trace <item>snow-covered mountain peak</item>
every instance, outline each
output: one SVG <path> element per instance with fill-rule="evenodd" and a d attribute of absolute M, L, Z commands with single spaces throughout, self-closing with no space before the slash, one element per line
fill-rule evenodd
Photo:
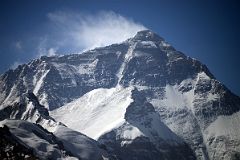
<path fill-rule="evenodd" d="M 137 33 L 133 38 L 133 40 L 146 41 L 153 41 L 157 42 L 164 41 L 164 39 L 157 34 L 150 30 L 144 30 L 137 32 Z"/>
<path fill-rule="evenodd" d="M 150 30 L 139 31 L 135 36 L 121 43 L 95 49 L 78 54 L 50 57 L 44 56 L 29 63 L 20 66 L 14 70 L 11 70 L 0 76 L 0 118 L 22 119 L 39 124 L 53 132 L 57 131 L 58 125 L 47 113 L 48 109 L 52 116 L 71 128 L 82 132 L 88 136 L 97 139 L 114 154 L 120 159 L 152 159 L 196 159 L 220 159 L 226 152 L 228 157 L 237 154 L 236 148 L 240 143 L 235 137 L 238 132 L 232 134 L 225 132 L 238 125 L 240 105 L 240 98 L 232 93 L 214 77 L 205 65 L 198 61 L 187 56 L 183 53 L 176 50 L 162 38 Z M 217 135 L 213 130 L 220 127 L 225 131 Z M 227 148 L 221 147 L 231 141 L 231 145 Z M 230 123 L 234 123 L 231 128 L 225 126 Z M 215 154 L 220 146 L 222 152 Z M 35 94 L 28 94 L 29 90 Z"/>

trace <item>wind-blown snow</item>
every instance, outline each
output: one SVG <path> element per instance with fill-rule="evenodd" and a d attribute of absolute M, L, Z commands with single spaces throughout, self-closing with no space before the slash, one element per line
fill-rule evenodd
<path fill-rule="evenodd" d="M 117 87 L 118 88 L 104 89 L 102 88 L 93 90 L 89 92 L 80 98 L 72 102 L 67 104 L 60 108 L 52 111 L 51 114 L 56 120 L 62 122 L 71 128 L 87 135 L 92 138 L 96 139 L 103 134 L 114 128 L 119 126 L 125 121 L 124 116 L 127 108 L 132 101 L 131 96 L 132 87 L 125 88 Z"/>
<path fill-rule="evenodd" d="M 194 96 L 194 91 L 192 88 L 191 90 L 187 92 L 183 92 L 179 91 L 180 87 L 183 85 L 190 83 L 190 84 L 193 83 L 191 79 L 186 79 L 188 80 L 184 80 L 180 85 L 173 85 L 175 86 L 170 85 L 166 85 L 165 90 L 165 97 L 162 99 L 154 99 L 150 102 L 155 106 L 164 106 L 170 108 L 174 110 L 176 110 L 179 108 L 190 107 L 188 108 L 192 109 Z"/>
<path fill-rule="evenodd" d="M 239 126 L 240 118 L 240 112 L 237 112 L 232 115 L 228 116 L 219 116 L 214 122 L 210 124 L 205 131 L 205 134 L 207 134 L 209 138 L 211 136 L 217 137 L 222 136 L 228 136 L 232 138 L 230 139 L 236 139 L 240 140 L 240 124 Z"/>
<path fill-rule="evenodd" d="M 157 48 L 156 44 L 152 41 L 142 41 L 138 44 L 141 44 L 141 47 L 144 48 Z"/>
<path fill-rule="evenodd" d="M 161 41 L 160 45 L 164 47 L 169 47 L 172 46 L 168 43 L 164 41 Z"/>

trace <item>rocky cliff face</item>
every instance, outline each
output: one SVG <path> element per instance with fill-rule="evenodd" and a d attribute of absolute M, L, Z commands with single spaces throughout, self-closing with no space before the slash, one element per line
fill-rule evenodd
<path fill-rule="evenodd" d="M 212 75 L 206 66 L 176 50 L 163 39 L 151 31 L 147 30 L 138 32 L 136 36 L 127 40 L 122 43 L 92 50 L 80 54 L 50 57 L 42 57 L 20 66 L 16 69 L 8 71 L 0 77 L 0 98 L 1 110 L 6 110 L 7 106 L 12 106 L 9 112 L 13 113 L 24 112 L 26 117 L 30 118 L 34 117 L 32 112 L 25 113 L 21 107 L 17 108 L 13 106 L 21 99 L 21 95 L 32 92 L 38 97 L 39 103 L 49 110 L 52 117 L 73 129 L 83 133 L 97 140 L 120 159 L 159 159 L 159 157 L 170 159 L 177 157 L 181 159 L 230 159 L 239 158 L 240 136 L 238 124 L 240 120 L 240 98 L 232 93 Z M 41 112 L 45 115 L 45 108 L 40 106 Z M 19 114 L 11 114 L 11 118 L 16 118 Z"/>

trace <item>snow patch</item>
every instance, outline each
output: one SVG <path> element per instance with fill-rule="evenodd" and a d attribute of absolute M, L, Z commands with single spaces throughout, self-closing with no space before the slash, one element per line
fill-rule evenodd
<path fill-rule="evenodd" d="M 97 59 L 94 60 L 90 59 L 86 59 L 90 62 L 86 63 L 86 62 L 79 65 L 74 65 L 63 63 L 52 63 L 57 69 L 59 72 L 62 78 L 71 78 L 71 83 L 76 86 L 75 75 L 92 74 L 94 73 L 96 67 L 99 60 Z"/>
<path fill-rule="evenodd" d="M 133 86 L 136 87 L 138 91 L 146 90 L 150 88 L 150 87 L 136 84 Z"/>
<path fill-rule="evenodd" d="M 190 107 L 192 106 L 192 104 L 194 96 L 193 90 L 191 90 L 188 92 L 182 92 L 178 90 L 178 86 L 176 85 L 174 86 L 170 85 L 166 85 L 165 90 L 165 98 L 159 101 L 163 106 L 166 106 L 177 109 L 178 108 L 182 108 L 187 106 Z"/>
<path fill-rule="evenodd" d="M 115 75 L 118 77 L 118 81 L 117 85 L 119 85 L 121 80 L 123 77 L 124 71 L 126 67 L 126 66 L 130 60 L 131 60 L 133 56 L 133 52 L 136 46 L 136 42 L 135 44 L 130 46 L 126 54 L 125 55 L 124 60 L 117 74 Z"/>
<path fill-rule="evenodd" d="M 153 106 L 164 106 L 168 108 L 169 109 L 178 110 L 176 109 L 187 107 L 191 109 L 192 109 L 193 105 L 194 95 L 194 89 L 192 89 L 187 92 L 183 92 L 179 91 L 181 84 L 179 86 L 177 85 L 171 86 L 173 85 L 166 85 L 165 90 L 165 97 L 162 99 L 152 99 L 151 104 L 152 102 Z M 191 80 L 185 80 L 187 81 L 183 81 L 182 84 L 185 83 L 189 83 L 187 82 Z"/>
<path fill-rule="evenodd" d="M 44 92 L 40 95 L 39 102 L 39 103 L 43 105 L 44 106 L 49 110 L 48 97 L 48 95 Z"/>
<path fill-rule="evenodd" d="M 157 48 L 156 44 L 152 41 L 142 41 L 141 42 L 140 41 L 141 47 L 146 48 Z"/>
<path fill-rule="evenodd" d="M 197 74 L 199 75 L 197 76 L 199 81 L 200 78 L 201 79 L 211 80 L 210 79 L 210 78 L 205 72 L 201 72 Z"/>
<path fill-rule="evenodd" d="M 215 101 L 220 99 L 220 98 L 219 94 L 208 93 L 207 100 L 208 101 Z"/>
<path fill-rule="evenodd" d="M 77 69 L 79 74 L 88 74 L 93 73 L 95 68 L 96 68 L 98 61 L 98 59 L 94 60 L 92 63 L 82 64 L 80 66 L 79 65 Z"/>
<path fill-rule="evenodd" d="M 133 126 L 130 126 L 129 128 L 123 131 L 122 136 L 124 139 L 131 139 L 132 140 L 143 135 L 144 135 L 139 129 Z"/>
<path fill-rule="evenodd" d="M 144 136 L 144 135 L 137 127 L 133 126 L 126 122 L 126 124 L 124 124 L 122 129 L 120 133 L 120 138 L 122 139 L 121 144 L 121 146 L 128 145 L 126 144 L 131 144 L 133 140 L 137 138 L 137 137 Z"/>
<path fill-rule="evenodd" d="M 177 90 L 176 86 L 166 85 L 165 89 L 165 93 L 166 99 L 162 100 L 163 104 L 165 104 L 166 106 L 175 107 L 173 108 L 183 107 L 185 105 L 183 99 L 183 94 Z"/>
<path fill-rule="evenodd" d="M 160 44 L 160 46 L 166 47 L 170 47 L 171 45 L 168 43 L 164 41 L 161 41 Z"/>

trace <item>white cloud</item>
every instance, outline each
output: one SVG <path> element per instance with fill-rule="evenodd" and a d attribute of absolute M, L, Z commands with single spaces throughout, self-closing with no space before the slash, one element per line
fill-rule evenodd
<path fill-rule="evenodd" d="M 58 11 L 59 12 L 48 13 L 48 17 L 50 21 L 54 26 L 58 33 L 58 38 L 55 43 L 58 43 L 59 47 L 64 46 L 68 46 L 75 47 L 79 49 L 85 50 L 108 45 L 121 42 L 129 38 L 135 36 L 136 32 L 141 30 L 146 29 L 143 25 L 139 24 L 128 18 L 122 16 L 111 11 L 107 12 L 103 11 L 96 14 L 87 14 L 65 11 L 66 12 Z"/>
<path fill-rule="evenodd" d="M 57 49 L 55 48 L 50 48 L 48 51 L 47 55 L 50 56 L 55 56 L 56 54 Z"/>
<path fill-rule="evenodd" d="M 42 37 L 39 44 L 38 45 L 38 49 L 37 47 L 38 53 L 37 57 L 46 56 L 55 56 L 58 48 L 54 47 L 49 48 L 48 43 L 49 40 L 45 37 L 43 39 Z"/>

